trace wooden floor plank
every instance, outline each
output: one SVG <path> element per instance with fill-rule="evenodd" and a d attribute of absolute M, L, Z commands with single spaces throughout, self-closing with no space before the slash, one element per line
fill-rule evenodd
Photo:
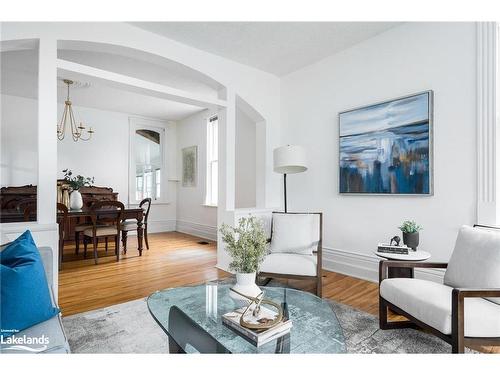
<path fill-rule="evenodd" d="M 200 238 L 176 232 L 149 234 L 150 250 L 144 250 L 141 258 L 134 247 L 136 238 L 131 236 L 128 240 L 128 251 L 117 263 L 112 245 L 110 245 L 107 254 L 102 243 L 99 252 L 99 264 L 95 266 L 92 251 L 88 252 L 86 261 L 83 257 L 83 248 L 81 247 L 79 256 L 74 254 L 74 245 L 70 244 L 65 246 L 63 267 L 59 274 L 59 302 L 63 316 L 74 314 L 146 297 L 157 290 L 186 285 L 195 285 L 229 276 L 229 274 L 216 268 L 216 243 L 209 241 L 208 245 L 199 245 Z M 323 280 L 323 297 L 343 303 L 376 316 L 378 315 L 378 284 L 325 270 Z M 302 281 L 281 281 L 314 293 L 315 285 Z M 500 347 L 477 347 L 476 349 L 486 352 L 500 353 Z M 389 313 L 390 320 L 405 320 L 400 316 Z"/>

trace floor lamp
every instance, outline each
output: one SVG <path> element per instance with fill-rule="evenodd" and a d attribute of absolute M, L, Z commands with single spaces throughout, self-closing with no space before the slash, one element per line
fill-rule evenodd
<path fill-rule="evenodd" d="M 307 170 L 307 161 L 305 149 L 301 146 L 291 145 L 287 145 L 274 149 L 273 153 L 274 165 L 274 171 L 283 175 L 284 187 L 284 211 L 287 212 L 287 174 L 301 173 Z"/>

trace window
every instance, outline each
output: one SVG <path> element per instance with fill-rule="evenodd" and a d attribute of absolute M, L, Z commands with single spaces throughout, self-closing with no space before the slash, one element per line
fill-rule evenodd
<path fill-rule="evenodd" d="M 206 182 L 207 183 L 206 190 L 206 199 L 205 203 L 208 205 L 215 206 L 218 204 L 218 118 L 215 116 L 209 119 L 207 123 L 207 159 Z"/>
<path fill-rule="evenodd" d="M 135 180 L 130 180 L 130 203 L 135 204 L 139 203 L 143 198 L 150 198 L 154 201 L 158 201 L 165 196 L 164 190 L 166 183 L 163 181 L 166 175 L 165 170 L 165 134 L 166 124 L 150 120 L 131 118 L 130 121 L 131 126 L 130 131 L 130 175 L 135 176 Z"/>
<path fill-rule="evenodd" d="M 156 193 L 155 191 L 156 198 L 160 198 L 161 194 L 161 171 L 160 169 L 156 169 L 155 172 L 155 177 Z"/>

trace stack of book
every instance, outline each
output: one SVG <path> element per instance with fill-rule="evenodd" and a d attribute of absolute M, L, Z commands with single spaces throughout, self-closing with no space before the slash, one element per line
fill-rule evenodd
<path fill-rule="evenodd" d="M 231 312 L 227 313 L 222 316 L 222 320 L 224 324 L 251 343 L 256 346 L 259 347 L 290 332 L 292 325 L 292 321 L 285 318 L 275 326 L 267 329 L 257 330 L 249 329 L 240 325 L 240 318 L 245 309 L 245 307 Z M 256 324 L 258 319 L 273 319 L 276 317 L 277 313 L 261 305 L 261 309 L 258 317 L 253 317 L 251 313 L 247 313 L 245 316 L 245 321 Z"/>
<path fill-rule="evenodd" d="M 403 254 L 408 255 L 410 248 L 404 245 L 402 246 L 397 246 L 388 244 L 380 243 L 379 242 L 377 251 L 381 253 L 399 254 Z"/>

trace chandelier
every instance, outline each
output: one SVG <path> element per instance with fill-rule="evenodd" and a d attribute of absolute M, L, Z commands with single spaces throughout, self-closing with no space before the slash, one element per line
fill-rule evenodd
<path fill-rule="evenodd" d="M 63 113 L 61 121 L 57 126 L 57 136 L 59 140 L 63 140 L 65 138 L 66 126 L 67 121 L 69 120 L 73 141 L 76 142 L 79 140 L 86 141 L 90 140 L 94 132 L 91 126 L 88 131 L 81 121 L 78 126 L 73 113 L 72 107 L 72 103 L 69 96 L 70 86 L 74 83 L 72 80 L 64 79 L 63 81 L 67 86 L 67 96 Z M 86 136 L 83 135 L 86 130 Z"/>

